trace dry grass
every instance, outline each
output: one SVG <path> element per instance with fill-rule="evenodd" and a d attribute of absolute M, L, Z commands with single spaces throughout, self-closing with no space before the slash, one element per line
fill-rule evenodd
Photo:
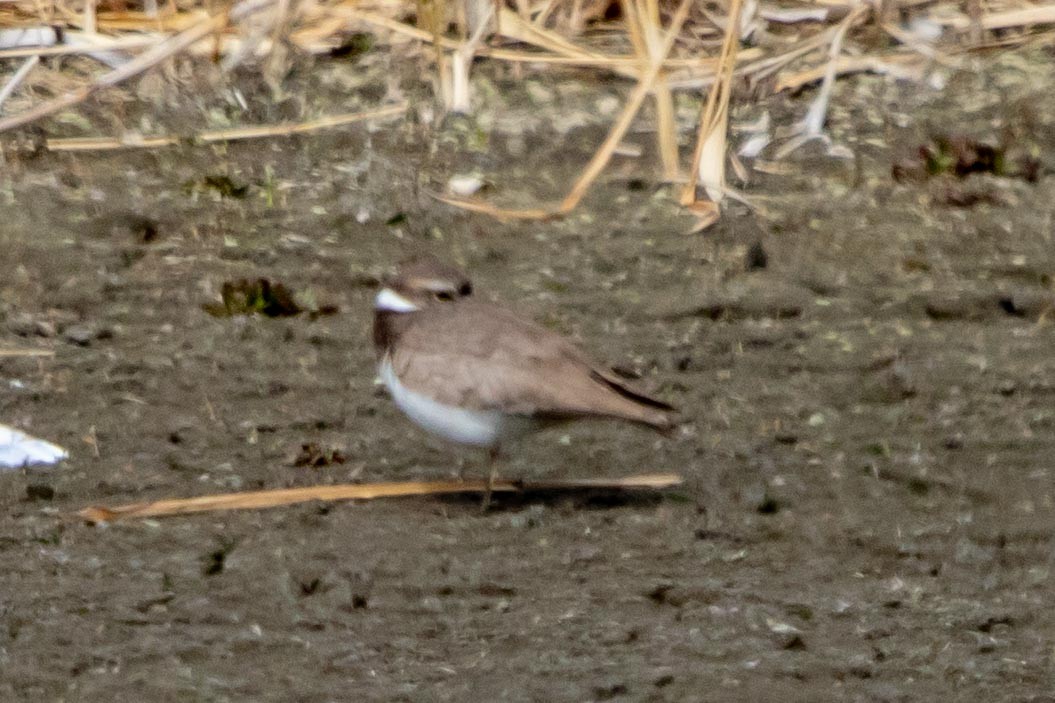
<path fill-rule="evenodd" d="M 792 6 L 757 0 L 727 0 L 721 12 L 689 0 L 509 0 L 502 4 L 488 0 L 241 0 L 228 6 L 197 0 L 172 0 L 159 5 L 152 0 L 9 0 L 0 3 L 0 133 L 67 109 L 183 53 L 215 57 L 228 67 L 243 61 L 280 62 L 288 49 L 322 55 L 339 47 L 351 32 L 368 32 L 387 44 L 420 47 L 419 58 L 435 65 L 438 102 L 447 110 L 473 112 L 471 69 L 474 57 L 513 63 L 525 71 L 544 72 L 555 66 L 575 66 L 634 82 L 609 135 L 558 204 L 514 211 L 481 201 L 441 197 L 447 203 L 500 218 L 540 219 L 561 216 L 573 210 L 605 167 L 645 102 L 651 99 L 662 179 L 683 184 L 681 203 L 697 216 L 699 230 L 716 220 L 723 197 L 734 193 L 726 184 L 726 165 L 743 174 L 747 168 L 729 152 L 729 109 L 738 92 L 756 97 L 819 83 L 818 95 L 787 141 L 773 150 L 779 159 L 809 139 L 827 140 L 823 127 L 833 83 L 845 74 L 867 71 L 918 80 L 931 65 L 957 65 L 969 51 L 1012 46 L 1048 36 L 1055 21 L 1055 2 L 894 0 L 880 4 L 834 0 L 805 0 Z M 38 57 L 80 53 L 108 66 L 87 83 L 10 113 L 13 99 L 48 68 Z M 683 165 L 673 107 L 675 91 L 697 92 L 703 104 L 690 162 Z M 348 123 L 339 116 L 307 126 L 263 126 L 202 136 L 202 140 L 283 134 Z M 73 142 L 53 140 L 51 148 L 107 149 L 130 146 L 126 138 L 98 137 Z M 148 136 L 136 146 L 163 146 L 176 140 L 165 136 Z M 380 106 L 372 117 L 386 117 L 402 106 Z"/>

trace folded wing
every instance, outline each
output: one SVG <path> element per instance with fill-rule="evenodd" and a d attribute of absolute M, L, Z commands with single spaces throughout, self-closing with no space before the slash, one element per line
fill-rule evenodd
<path fill-rule="evenodd" d="M 442 314 L 425 316 L 401 337 L 392 361 L 394 371 L 407 388 L 430 393 L 436 401 L 465 408 L 494 410 L 547 419 L 569 419 L 592 416 L 617 418 L 642 423 L 661 430 L 670 428 L 672 407 L 633 388 L 590 362 L 577 348 L 562 337 L 538 325 L 519 318 L 503 308 L 467 300 L 444 310 Z"/>

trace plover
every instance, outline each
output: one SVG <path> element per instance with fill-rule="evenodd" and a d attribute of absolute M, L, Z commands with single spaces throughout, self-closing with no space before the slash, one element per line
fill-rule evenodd
<path fill-rule="evenodd" d="M 376 295 L 373 334 L 381 378 L 399 409 L 419 426 L 452 442 L 488 449 L 490 469 L 484 508 L 489 504 L 500 448 L 514 438 L 549 425 L 586 418 L 606 418 L 630 421 L 665 433 L 673 427 L 673 407 L 636 389 L 591 360 L 567 339 L 506 309 L 474 298 L 472 282 L 463 272 L 430 257 L 407 261 Z"/>

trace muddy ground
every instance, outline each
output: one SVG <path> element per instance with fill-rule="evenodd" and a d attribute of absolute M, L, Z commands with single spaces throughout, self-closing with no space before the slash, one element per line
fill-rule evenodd
<path fill-rule="evenodd" d="M 493 183 L 486 196 L 521 206 L 558 197 L 601 138 L 623 84 L 589 86 L 572 74 L 546 74 L 525 87 L 491 69 L 488 118 L 427 129 L 412 78 L 379 89 L 390 59 L 379 52 L 294 72 L 280 97 L 246 74 L 191 87 L 187 71 L 142 82 L 44 128 L 54 136 L 152 126 L 189 132 L 218 122 L 289 119 L 366 107 L 404 89 L 416 105 L 409 121 L 347 128 L 289 139 L 98 154 L 8 154 L 0 190 L 0 348 L 54 349 L 54 358 L 0 358 L 0 420 L 67 446 L 73 457 L 61 467 L 0 474 L 0 698 L 6 701 L 656 700 L 1051 701 L 1055 682 L 1055 506 L 1052 470 L 1055 382 L 1052 315 L 1055 91 L 1049 52 L 1034 50 L 981 58 L 976 72 L 943 70 L 944 90 L 861 76 L 839 81 L 830 127 L 857 157 L 838 161 L 810 145 L 743 187 L 758 211 L 732 205 L 719 225 L 697 236 L 653 175 L 648 125 L 628 137 L 645 155 L 617 160 L 583 206 L 562 223 L 504 224 L 453 210 L 431 198 L 452 175 L 477 170 Z M 641 471 L 679 471 L 686 487 L 663 497 L 601 502 L 581 496 L 500 501 L 485 515 L 474 500 L 427 498 L 297 507 L 92 526 L 69 516 L 84 506 L 255 488 L 452 476 L 482 470 L 482 457 L 432 441 L 400 416 L 375 383 L 367 330 L 376 279 L 398 259 L 424 248 L 470 268 L 479 294 L 504 301 L 566 334 L 683 409 L 686 425 L 672 439 L 605 423 L 551 431 L 515 446 L 503 470 L 509 477 L 619 476 Z M 890 169 L 938 132 L 1010 144 L 1009 160 L 1032 155 L 1040 164 L 1038 181 L 987 175 L 897 183 Z M 265 276 L 340 312 L 319 317 L 212 317 L 201 306 L 218 301 L 224 280 Z M 806 109 L 810 92 L 739 111 L 736 120 L 754 119 L 763 107 L 785 125 Z M 346 461 L 315 467 L 293 465 L 305 443 L 342 452 Z M 240 113 L 233 86 L 248 99 Z"/>

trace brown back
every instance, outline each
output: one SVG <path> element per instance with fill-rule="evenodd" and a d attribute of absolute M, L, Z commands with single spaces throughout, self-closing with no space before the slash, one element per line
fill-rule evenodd
<path fill-rule="evenodd" d="M 426 394 L 441 403 L 475 409 L 491 409 L 545 419 L 559 420 L 593 416 L 617 418 L 645 424 L 662 431 L 671 428 L 671 406 L 634 389 L 588 360 L 582 352 L 564 338 L 501 307 L 468 298 L 420 312 L 395 314 L 379 313 L 375 321 L 375 339 L 390 356 L 396 374 L 407 388 Z"/>

